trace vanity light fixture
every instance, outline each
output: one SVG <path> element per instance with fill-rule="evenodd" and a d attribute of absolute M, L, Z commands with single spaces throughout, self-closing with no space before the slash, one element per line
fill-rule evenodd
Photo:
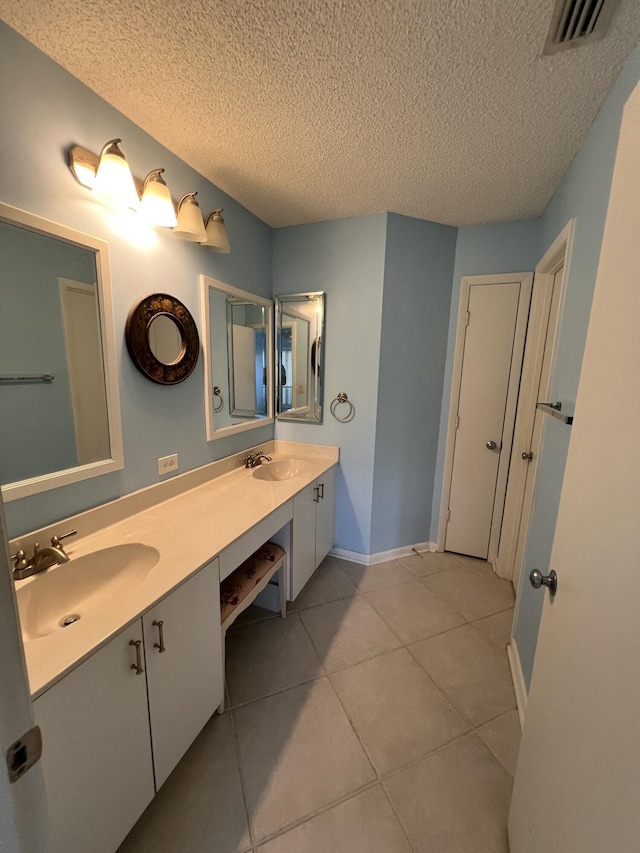
<path fill-rule="evenodd" d="M 118 146 L 122 139 L 113 139 L 106 143 L 101 151 L 95 175 L 94 191 L 118 202 L 127 207 L 135 209 L 139 207 L 139 198 L 132 175 L 124 155 Z"/>
<path fill-rule="evenodd" d="M 181 199 L 178 205 L 177 224 L 173 230 L 176 235 L 183 239 L 193 242 L 203 243 L 208 239 L 199 205 L 195 199 L 196 191 L 185 194 Z"/>
<path fill-rule="evenodd" d="M 162 176 L 164 169 L 155 169 L 148 173 L 143 182 L 132 175 L 125 158 L 119 147 L 120 139 L 112 139 L 104 145 L 99 156 L 80 146 L 72 146 L 68 152 L 69 168 L 79 184 L 118 201 L 125 206 L 138 210 L 148 224 L 172 229 L 177 236 L 187 241 L 199 243 L 221 253 L 230 253 L 230 244 L 221 209 L 216 209 L 207 217 L 206 227 L 196 198 L 197 191 L 186 193 L 176 205 Z"/>
<path fill-rule="evenodd" d="M 159 226 L 172 228 L 176 226 L 177 220 L 173 202 L 170 192 L 162 176 L 165 169 L 161 168 L 152 171 L 147 175 L 144 181 L 142 195 L 139 212 L 149 224 Z"/>
<path fill-rule="evenodd" d="M 220 253 L 230 253 L 230 245 L 226 227 L 222 215 L 222 209 L 216 209 L 207 217 L 206 224 L 206 239 L 201 245 L 209 247 Z"/>

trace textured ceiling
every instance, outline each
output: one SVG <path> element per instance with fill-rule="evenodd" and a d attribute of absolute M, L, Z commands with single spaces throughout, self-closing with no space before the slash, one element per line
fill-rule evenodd
<path fill-rule="evenodd" d="M 238 0 L 0 0 L 4 20 L 163 144 L 273 227 L 388 210 L 458 226 L 538 215 L 557 186 L 640 33 L 640 2 L 622 0 L 606 39 L 548 57 L 541 56 L 554 0 Z"/>

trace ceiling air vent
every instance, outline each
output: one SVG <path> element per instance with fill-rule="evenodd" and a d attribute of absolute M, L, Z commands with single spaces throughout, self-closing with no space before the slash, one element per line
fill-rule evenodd
<path fill-rule="evenodd" d="M 554 10 L 544 49 L 542 54 L 551 54 L 561 50 L 577 46 L 603 37 L 609 24 L 619 0 L 557 0 Z"/>

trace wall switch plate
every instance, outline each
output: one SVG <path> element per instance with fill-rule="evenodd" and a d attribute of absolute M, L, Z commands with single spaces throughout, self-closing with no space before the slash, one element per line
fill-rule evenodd
<path fill-rule="evenodd" d="M 158 471 L 159 475 L 176 472 L 179 470 L 178 455 L 177 453 L 164 457 L 158 459 Z"/>

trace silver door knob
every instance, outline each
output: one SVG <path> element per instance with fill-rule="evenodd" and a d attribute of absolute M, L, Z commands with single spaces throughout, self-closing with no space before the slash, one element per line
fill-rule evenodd
<path fill-rule="evenodd" d="M 531 461 L 533 458 L 533 454 L 530 450 L 529 452 L 522 452 L 521 457 L 523 460 L 527 461 Z"/>
<path fill-rule="evenodd" d="M 498 447 L 495 441 L 490 440 L 486 442 L 486 448 L 490 450 L 494 450 Z"/>
<path fill-rule="evenodd" d="M 551 570 L 549 575 L 544 576 L 539 570 L 533 569 L 530 574 L 530 580 L 531 586 L 535 589 L 539 589 L 543 586 L 546 586 L 549 590 L 550 596 L 553 597 L 557 591 L 557 575 L 555 570 Z"/>

